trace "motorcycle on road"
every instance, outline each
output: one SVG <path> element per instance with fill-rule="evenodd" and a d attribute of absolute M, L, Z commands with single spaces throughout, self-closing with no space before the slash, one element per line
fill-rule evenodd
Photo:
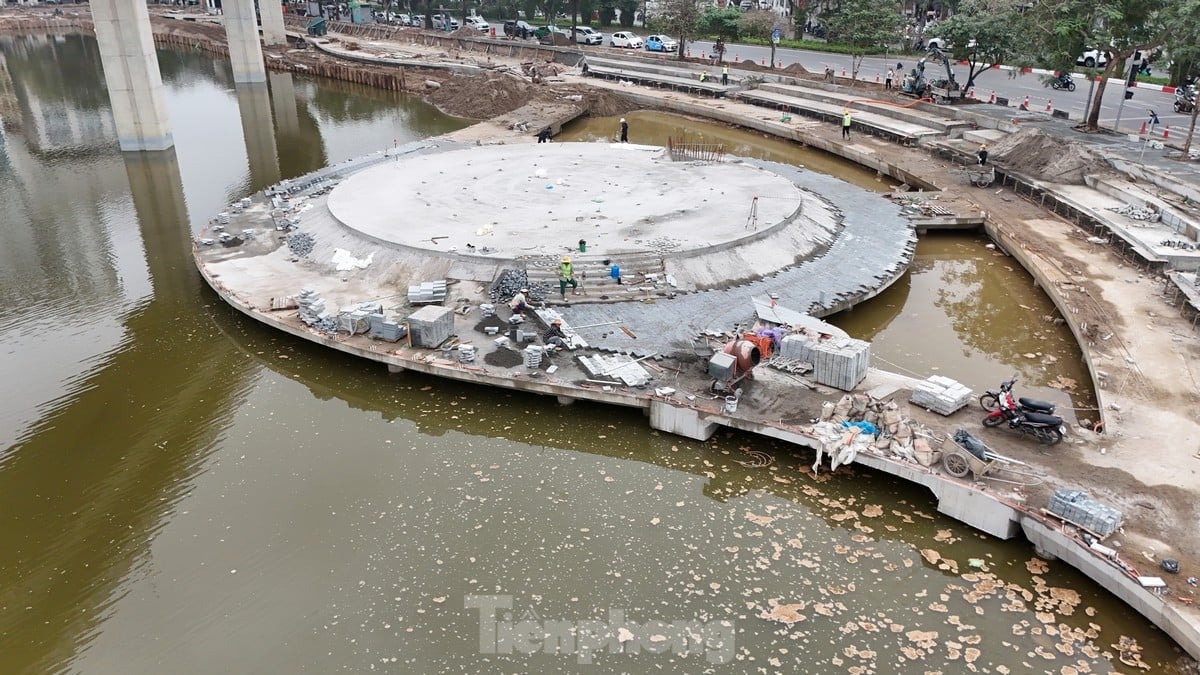
<path fill-rule="evenodd" d="M 1195 108 L 1197 100 L 1197 92 L 1194 85 L 1190 85 L 1186 87 L 1177 88 L 1175 93 L 1174 110 L 1177 113 L 1183 113 L 1188 114 L 1193 112 Z"/>
<path fill-rule="evenodd" d="M 1076 85 L 1069 74 L 1064 73 L 1051 81 L 1051 87 L 1056 90 L 1066 90 L 1072 92 L 1076 90 Z"/>

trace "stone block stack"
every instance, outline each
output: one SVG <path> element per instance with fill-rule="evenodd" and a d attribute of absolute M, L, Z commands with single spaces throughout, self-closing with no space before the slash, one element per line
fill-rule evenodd
<path fill-rule="evenodd" d="M 1048 511 L 1072 523 L 1083 527 L 1102 537 L 1110 534 L 1120 527 L 1123 517 L 1121 512 L 1114 508 L 1089 498 L 1084 492 L 1076 490 L 1060 489 L 1054 491 L 1048 505 Z"/>
<path fill-rule="evenodd" d="M 329 313 L 326 308 L 325 302 L 316 291 L 310 288 L 304 288 L 296 297 L 300 319 L 306 325 L 316 329 L 331 332 L 336 331 L 337 325 L 336 321 Z"/>
<path fill-rule="evenodd" d="M 931 376 L 916 385 L 910 398 L 910 402 L 934 412 L 947 416 L 966 406 L 973 397 L 973 393 L 970 389 L 954 380 L 943 376 Z"/>
<path fill-rule="evenodd" d="M 447 291 L 447 285 L 445 280 L 436 280 L 438 281 L 423 282 L 419 285 L 413 286 L 408 286 L 408 300 L 410 304 L 432 304 L 444 302 Z"/>
<path fill-rule="evenodd" d="M 392 342 L 396 342 L 402 338 L 407 334 L 407 329 L 402 325 L 395 322 L 388 321 L 382 312 L 377 312 L 369 315 L 368 319 L 369 323 L 369 333 L 371 338 Z"/>
<path fill-rule="evenodd" d="M 426 347 L 436 347 L 446 340 L 453 334 L 454 324 L 454 313 L 451 309 L 432 305 L 421 308 L 407 318 L 413 346 Z"/>
<path fill-rule="evenodd" d="M 805 332 L 790 334 L 783 338 L 779 354 L 782 358 L 812 364 L 812 378 L 818 383 L 847 391 L 851 390 L 865 379 L 870 366 L 870 343 L 846 337 L 838 337 L 826 339 Z"/>

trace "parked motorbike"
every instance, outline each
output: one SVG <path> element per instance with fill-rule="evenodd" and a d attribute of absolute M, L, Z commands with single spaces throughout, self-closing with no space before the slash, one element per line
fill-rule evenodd
<path fill-rule="evenodd" d="M 1194 85 L 1182 88 L 1177 88 L 1175 93 L 1174 110 L 1177 113 L 1192 113 L 1195 109 L 1197 98 L 1197 93 Z"/>
<path fill-rule="evenodd" d="M 1018 375 L 1014 374 L 1011 379 L 1001 383 L 999 390 L 988 390 L 978 398 L 981 407 L 990 412 L 999 409 L 1001 396 L 1010 393 L 1017 380 Z M 1023 412 L 1032 412 L 1050 415 L 1055 413 L 1055 404 L 1048 402 L 1024 397 L 1020 397 L 1016 402 L 1019 409 Z"/>
<path fill-rule="evenodd" d="M 998 407 L 987 415 L 981 422 L 985 427 L 994 428 L 1007 421 L 1010 427 L 1024 435 L 1032 435 L 1042 443 L 1048 445 L 1054 445 L 1062 441 L 1065 435 L 1065 429 L 1062 418 L 1055 415 L 1023 410 L 1010 391 L 998 392 Z"/>
<path fill-rule="evenodd" d="M 1072 92 L 1076 90 L 1076 85 L 1069 74 L 1064 73 L 1051 81 L 1051 87 L 1056 90 L 1066 90 Z"/>

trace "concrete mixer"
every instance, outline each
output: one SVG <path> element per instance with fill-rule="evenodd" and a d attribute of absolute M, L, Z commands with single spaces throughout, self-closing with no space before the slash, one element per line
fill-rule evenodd
<path fill-rule="evenodd" d="M 732 393 L 741 380 L 753 377 L 753 369 L 765 359 L 770 358 L 772 351 L 772 339 L 768 336 L 759 336 L 752 334 L 744 334 L 727 344 L 721 352 L 713 355 L 708 363 L 708 373 L 713 379 L 711 390 L 717 393 Z"/>

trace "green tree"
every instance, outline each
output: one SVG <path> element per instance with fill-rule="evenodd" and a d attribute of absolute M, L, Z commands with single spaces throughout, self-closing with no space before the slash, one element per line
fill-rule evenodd
<path fill-rule="evenodd" d="M 700 18 L 699 25 L 700 32 L 727 41 L 735 41 L 739 36 L 738 22 L 743 14 L 738 8 L 728 7 L 723 9 L 711 8 L 704 12 Z"/>
<path fill-rule="evenodd" d="M 737 22 L 739 34 L 769 41 L 771 49 L 770 64 L 771 69 L 775 67 L 775 56 L 776 44 L 771 38 L 779 19 L 773 12 L 764 10 L 756 10 L 744 12 Z"/>
<path fill-rule="evenodd" d="M 1160 43 L 1164 33 L 1159 15 L 1169 0 L 1041 0 L 1030 10 L 1031 47 L 1038 51 L 1038 61 L 1046 67 L 1068 72 L 1075 67 L 1075 60 L 1085 47 L 1108 45 L 1108 61 L 1095 86 L 1096 91 L 1083 126 L 1087 130 L 1098 130 L 1101 103 L 1108 78 L 1113 77 L 1123 81 L 1127 76 L 1126 64 L 1136 51 L 1151 49 Z"/>
<path fill-rule="evenodd" d="M 655 20 L 663 32 L 678 37 L 679 44 L 676 59 L 683 60 L 686 49 L 686 44 L 696 36 L 699 30 L 700 20 L 702 15 L 699 0 L 667 0 L 660 5 L 660 14 Z"/>
<path fill-rule="evenodd" d="M 829 41 L 849 46 L 852 59 L 853 78 L 857 78 L 863 59 L 870 53 L 883 50 L 885 46 L 895 41 L 904 20 L 900 12 L 900 4 L 894 0 L 842 0 L 838 5 L 821 13 L 821 22 L 826 28 Z"/>
<path fill-rule="evenodd" d="M 1025 16 L 1017 9 L 1023 0 L 962 0 L 957 13 L 938 25 L 938 33 L 952 45 L 952 53 L 956 59 L 966 59 L 969 70 L 965 87 L 969 89 L 978 75 L 996 65 L 1003 64 L 1022 53 L 1026 45 Z"/>
<path fill-rule="evenodd" d="M 616 0 L 616 7 L 620 10 L 619 25 L 626 28 L 631 28 L 634 24 L 635 16 L 641 6 L 641 0 Z"/>
<path fill-rule="evenodd" d="M 1173 60 L 1180 67 L 1172 75 L 1174 85 L 1182 85 L 1183 81 L 1196 73 L 1197 64 L 1200 63 L 1200 0 L 1175 0 L 1163 12 L 1163 25 L 1167 27 L 1164 34 L 1163 45 Z M 1200 111 L 1200 106 L 1193 106 L 1190 122 L 1180 159 L 1187 160 Z"/>

